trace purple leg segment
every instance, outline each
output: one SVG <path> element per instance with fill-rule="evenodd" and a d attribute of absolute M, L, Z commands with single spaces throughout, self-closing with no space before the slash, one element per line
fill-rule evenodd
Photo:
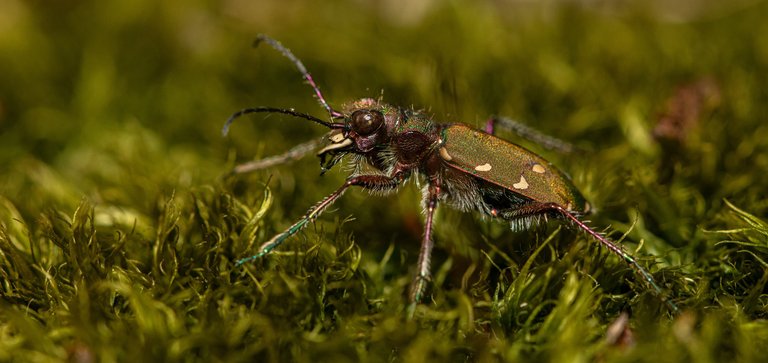
<path fill-rule="evenodd" d="M 485 132 L 489 134 L 494 135 L 495 128 L 494 130 L 495 122 L 496 118 L 489 118 L 486 122 L 485 128 Z"/>

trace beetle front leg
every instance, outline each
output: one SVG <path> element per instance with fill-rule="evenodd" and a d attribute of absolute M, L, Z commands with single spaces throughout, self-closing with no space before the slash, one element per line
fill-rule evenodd
<path fill-rule="evenodd" d="M 252 256 L 241 259 L 236 262 L 238 266 L 261 257 L 268 254 L 282 243 L 288 238 L 295 234 L 305 227 L 344 194 L 347 189 L 352 186 L 359 186 L 365 189 L 382 191 L 396 188 L 403 179 L 402 175 L 397 174 L 391 177 L 383 175 L 360 175 L 349 178 L 341 187 L 309 209 L 303 217 L 283 232 L 275 236 L 271 239 L 260 246 L 258 253 Z"/>
<path fill-rule="evenodd" d="M 426 218 L 423 238 L 417 265 L 417 272 L 410 289 L 409 297 L 412 304 L 416 304 L 420 302 L 424 296 L 424 293 L 431 279 L 430 264 L 431 266 L 431 256 L 434 244 L 432 237 L 432 232 L 433 218 L 440 192 L 440 187 L 437 181 L 431 181 L 428 188 L 428 194 L 426 198 L 425 209 Z"/>
<path fill-rule="evenodd" d="M 233 169 L 230 173 L 235 174 L 247 173 L 252 171 L 261 170 L 277 165 L 283 164 L 301 159 L 304 156 L 315 151 L 322 143 L 326 136 L 323 137 L 314 139 L 298 145 L 292 148 L 283 154 L 275 155 L 237 165 Z"/>
<path fill-rule="evenodd" d="M 514 220 L 528 217 L 543 216 L 550 214 L 557 214 L 571 222 L 622 259 L 638 274 L 642 277 L 660 299 L 675 313 L 679 311 L 678 307 L 671 301 L 667 297 L 658 285 L 652 275 L 643 268 L 632 256 L 627 253 L 618 245 L 603 235 L 593 230 L 566 208 L 556 203 L 531 203 L 518 208 L 499 211 L 496 212 L 498 216 L 506 220 Z"/>

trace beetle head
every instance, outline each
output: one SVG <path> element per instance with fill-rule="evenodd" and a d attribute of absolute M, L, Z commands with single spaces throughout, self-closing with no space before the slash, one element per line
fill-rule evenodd
<path fill-rule="evenodd" d="M 397 116 L 392 112 L 394 108 L 370 98 L 365 98 L 354 102 L 348 106 L 343 114 L 344 127 L 332 130 L 328 135 L 328 145 L 318 152 L 323 170 L 326 171 L 340 160 L 346 153 L 365 154 L 372 152 L 377 146 L 387 142 L 390 132 L 394 128 Z"/>

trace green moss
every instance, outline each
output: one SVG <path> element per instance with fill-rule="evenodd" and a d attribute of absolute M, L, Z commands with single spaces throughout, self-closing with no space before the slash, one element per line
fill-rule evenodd
<path fill-rule="evenodd" d="M 768 128 L 765 124 L 768 65 L 768 3 L 761 1 L 733 5 L 705 2 L 679 8 L 632 0 L 610 8 L 556 1 L 544 4 L 456 1 L 397 6 L 395 1 L 365 3 L 337 0 L 320 4 L 297 2 L 228 3 L 127 1 L 38 4 L 13 1 L 0 4 L 0 159 L 0 361 L 359 361 L 761 361 L 768 338 L 768 202 Z M 352 191 L 315 222 L 269 256 L 241 268 L 233 263 L 291 224 L 313 204 L 342 184 L 343 169 L 321 176 L 314 158 L 237 177 L 227 173 L 237 163 L 278 153 L 323 134 L 317 125 L 290 118 L 254 116 L 238 120 L 227 139 L 218 132 L 227 116 L 245 106 L 275 106 L 324 115 L 293 67 L 269 47 L 249 48 L 257 32 L 275 36 L 303 60 L 334 107 L 362 97 L 382 98 L 389 104 L 419 107 L 437 121 L 481 125 L 490 114 L 506 115 L 577 146 L 582 151 L 561 155 L 506 133 L 501 135 L 536 151 L 566 171 L 597 210 L 590 223 L 623 243 L 683 310 L 673 317 L 627 265 L 591 240 L 555 222 L 529 231 L 510 231 L 506 225 L 445 209 L 438 209 L 431 299 L 407 318 L 407 293 L 422 233 L 418 191 L 411 185 L 387 199 Z M 632 347 L 607 343 L 608 326 L 629 310 Z"/>

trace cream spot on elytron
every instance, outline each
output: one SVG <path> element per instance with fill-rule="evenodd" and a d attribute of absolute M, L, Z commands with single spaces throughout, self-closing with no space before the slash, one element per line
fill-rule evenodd
<path fill-rule="evenodd" d="M 514 188 L 523 190 L 528 188 L 529 186 L 529 185 L 524 177 L 525 176 L 521 176 L 519 182 L 514 184 L 513 185 Z"/>
<path fill-rule="evenodd" d="M 489 163 L 485 163 L 485 164 L 477 166 L 475 168 L 476 171 L 481 171 L 486 172 L 491 170 L 492 168 L 492 167 Z"/>
<path fill-rule="evenodd" d="M 439 152 L 440 156 L 445 160 L 449 161 L 453 159 L 452 158 L 445 147 L 440 147 Z"/>
<path fill-rule="evenodd" d="M 534 164 L 532 168 L 532 172 L 533 171 L 540 174 L 545 173 L 546 170 L 543 166 L 539 164 Z"/>

